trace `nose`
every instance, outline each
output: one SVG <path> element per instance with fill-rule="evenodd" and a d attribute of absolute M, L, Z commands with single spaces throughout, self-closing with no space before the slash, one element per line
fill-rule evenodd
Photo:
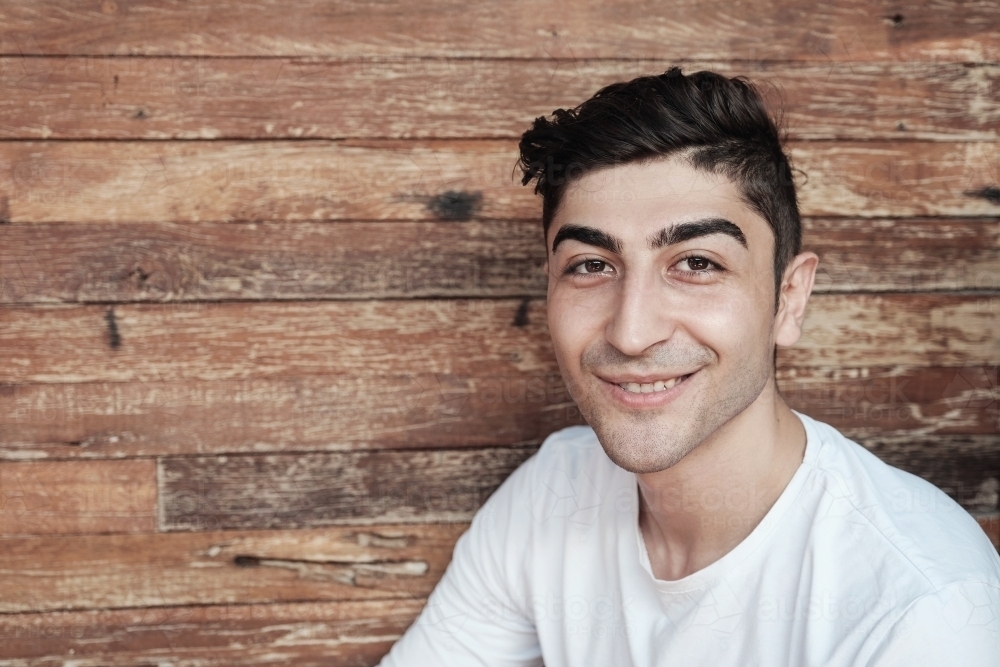
<path fill-rule="evenodd" d="M 630 356 L 639 356 L 650 347 L 671 337 L 676 327 L 675 319 L 671 314 L 673 310 L 668 303 L 664 301 L 661 287 L 655 277 L 647 273 L 634 272 L 625 276 L 616 295 L 617 302 L 605 332 L 606 339 L 621 352 Z"/>

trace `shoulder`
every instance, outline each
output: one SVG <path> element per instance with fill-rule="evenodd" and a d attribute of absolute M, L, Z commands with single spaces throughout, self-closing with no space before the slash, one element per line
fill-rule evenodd
<path fill-rule="evenodd" d="M 828 424 L 800 415 L 811 435 L 817 437 L 819 446 L 812 462 L 816 469 L 817 478 L 824 487 L 826 516 L 840 522 L 852 523 L 858 533 L 865 535 L 864 556 L 893 564 L 893 573 L 912 579 L 914 594 L 925 595 L 960 582 L 980 582 L 1000 589 L 1000 556 L 974 518 L 954 500 L 930 482 L 886 463 L 864 447 L 845 436 Z"/>
<path fill-rule="evenodd" d="M 1000 588 L 986 583 L 965 581 L 952 583 L 914 600 L 879 639 L 871 657 L 867 662 L 868 667 L 893 667 L 897 665 L 960 666 L 985 664 L 1000 657 Z"/>
<path fill-rule="evenodd" d="M 521 489 L 519 494 L 522 506 L 538 521 L 575 513 L 582 508 L 593 507 L 601 503 L 606 497 L 608 487 L 615 482 L 622 472 L 606 455 L 593 429 L 586 426 L 573 426 L 555 432 L 548 436 L 534 456 L 525 463 L 520 482 Z"/>

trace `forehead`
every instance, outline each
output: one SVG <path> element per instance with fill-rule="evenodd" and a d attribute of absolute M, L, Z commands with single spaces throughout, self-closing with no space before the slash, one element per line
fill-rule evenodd
<path fill-rule="evenodd" d="M 549 241 L 562 224 L 585 225 L 613 233 L 627 241 L 632 238 L 642 238 L 679 222 L 707 218 L 724 218 L 739 226 L 747 238 L 770 236 L 770 229 L 765 220 L 742 199 L 738 185 L 725 176 L 693 168 L 683 156 L 672 156 L 668 158 L 645 163 L 633 163 L 592 171 L 572 182 L 567 186 L 549 231 Z"/>

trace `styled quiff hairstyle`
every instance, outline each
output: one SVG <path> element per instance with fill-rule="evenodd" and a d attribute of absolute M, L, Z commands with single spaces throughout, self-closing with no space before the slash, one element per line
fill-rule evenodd
<path fill-rule="evenodd" d="M 546 235 L 568 184 L 594 170 L 636 162 L 643 163 L 682 152 L 694 168 L 724 175 L 738 185 L 744 202 L 766 220 L 774 233 L 775 310 L 778 304 L 782 275 L 790 260 L 801 251 L 801 225 L 790 163 L 783 150 L 777 122 L 770 116 L 761 95 L 752 83 L 742 77 L 728 78 L 708 70 L 685 75 L 676 66 L 663 73 L 608 85 L 574 109 L 556 109 L 551 120 L 540 116 L 520 138 L 518 167 L 523 171 L 523 186 L 536 179 L 535 193 L 543 196 L 542 226 Z"/>

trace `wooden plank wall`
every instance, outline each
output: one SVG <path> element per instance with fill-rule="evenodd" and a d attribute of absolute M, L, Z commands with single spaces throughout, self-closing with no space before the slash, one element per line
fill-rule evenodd
<path fill-rule="evenodd" d="M 545 328 L 539 201 L 513 177 L 517 138 L 534 117 L 574 105 L 607 83 L 682 65 L 748 75 L 765 84 L 770 101 L 783 104 L 805 214 L 805 244 L 822 255 L 821 271 L 801 344 L 779 355 L 780 385 L 794 407 L 840 428 L 887 461 L 931 480 L 976 515 L 995 543 L 1000 539 L 998 383 L 1000 347 L 1000 5 L 990 2 L 864 0 L 732 2 L 718 0 L 534 2 L 329 2 L 122 0 L 5 0 L 0 18 L 0 665 L 373 665 L 418 613 L 477 506 L 550 432 L 581 420 L 560 382 Z"/>

